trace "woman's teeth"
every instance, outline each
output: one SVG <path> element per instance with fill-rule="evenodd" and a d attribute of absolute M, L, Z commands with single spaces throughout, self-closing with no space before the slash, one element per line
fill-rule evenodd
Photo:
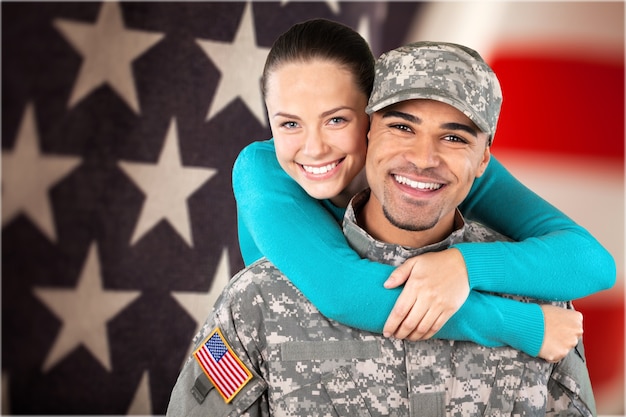
<path fill-rule="evenodd" d="M 441 188 L 442 184 L 434 183 L 427 183 L 411 180 L 403 176 L 398 175 L 394 175 L 395 179 L 398 183 L 403 184 L 415 189 L 426 190 L 436 190 Z"/>
<path fill-rule="evenodd" d="M 317 166 L 313 167 L 313 166 L 302 165 L 303 169 L 307 172 L 315 175 L 324 174 L 330 171 L 335 168 L 338 164 L 338 162 L 334 162 L 324 166 Z"/>

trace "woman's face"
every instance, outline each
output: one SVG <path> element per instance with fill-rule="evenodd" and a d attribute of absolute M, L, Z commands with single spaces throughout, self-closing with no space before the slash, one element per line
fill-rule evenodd
<path fill-rule="evenodd" d="M 327 199 L 337 196 L 364 167 L 367 146 L 366 137 L 370 121 L 365 111 L 367 97 L 357 87 L 350 71 L 331 61 L 316 60 L 307 62 L 294 62 L 281 65 L 271 73 L 267 80 L 266 99 L 269 120 L 275 142 L 277 158 L 283 169 L 311 196 L 318 199 Z"/>

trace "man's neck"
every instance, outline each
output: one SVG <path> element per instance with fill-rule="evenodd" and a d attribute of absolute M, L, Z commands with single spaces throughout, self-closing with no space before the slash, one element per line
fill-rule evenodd
<path fill-rule="evenodd" d="M 453 232 L 464 225 L 461 216 L 457 216 L 456 210 L 439 220 L 435 226 L 425 230 L 413 231 L 400 228 L 392 224 L 385 216 L 383 210 L 378 201 L 374 198 L 370 198 L 357 213 L 357 224 L 375 239 L 384 242 L 399 245 L 406 247 L 419 248 L 427 246 L 441 241 L 445 239 Z"/>

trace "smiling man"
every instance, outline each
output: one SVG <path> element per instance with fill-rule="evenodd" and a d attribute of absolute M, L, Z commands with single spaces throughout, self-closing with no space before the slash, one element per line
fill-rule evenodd
<path fill-rule="evenodd" d="M 420 247 L 442 240 L 453 231 L 455 211 L 468 193 L 474 180 L 484 172 L 490 157 L 487 134 L 481 132 L 469 118 L 450 105 L 438 101 L 421 99 L 404 101 L 373 114 L 369 138 L 369 154 L 366 171 L 373 197 L 364 208 L 364 227 L 374 236 L 385 241 L 413 247 Z"/>
<path fill-rule="evenodd" d="M 351 245 L 364 257 L 398 263 L 418 253 L 442 250 L 455 243 L 506 240 L 503 236 L 477 223 L 465 220 L 458 207 L 468 194 L 475 180 L 483 174 L 490 160 L 490 149 L 495 133 L 502 101 L 502 93 L 495 73 L 474 50 L 456 44 L 427 42 L 419 42 L 401 47 L 382 55 L 376 63 L 376 76 L 367 111 L 371 118 L 366 166 L 369 188 L 353 198 L 344 218 L 344 232 Z M 435 408 L 434 415 L 473 415 L 496 409 L 507 414 L 548 415 L 563 413 L 570 415 L 588 415 L 596 413 L 587 370 L 581 353 L 582 342 L 557 364 L 549 364 L 511 348 L 493 349 L 485 356 L 482 347 L 471 343 L 431 340 L 421 346 L 419 356 L 408 367 L 408 374 L 421 375 L 411 389 L 412 404 L 427 416 Z M 509 399 L 503 401 L 502 392 L 483 390 L 486 379 L 495 385 L 506 384 Z M 557 326 L 568 327 L 564 315 Z M 497 368 L 510 360 L 506 371 Z"/>

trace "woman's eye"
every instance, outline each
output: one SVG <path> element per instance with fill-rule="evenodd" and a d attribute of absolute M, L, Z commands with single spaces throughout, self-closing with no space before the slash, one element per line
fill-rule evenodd
<path fill-rule="evenodd" d="M 297 122 L 289 121 L 281 124 L 281 127 L 283 127 L 287 129 L 293 129 L 299 126 Z"/>
<path fill-rule="evenodd" d="M 342 117 L 334 117 L 330 119 L 329 123 L 333 125 L 336 125 L 341 124 L 346 122 L 346 119 Z"/>

